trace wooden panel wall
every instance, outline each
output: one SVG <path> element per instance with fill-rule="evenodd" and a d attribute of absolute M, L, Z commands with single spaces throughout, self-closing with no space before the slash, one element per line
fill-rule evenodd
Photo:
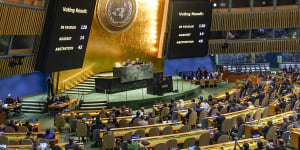
<path fill-rule="evenodd" d="M 33 49 L 33 54 L 29 56 L 25 56 L 23 60 L 23 64 L 13 67 L 13 68 L 9 66 L 10 62 L 15 61 L 15 58 L 11 57 L 4 58 L 0 58 L 0 67 L 1 65 L 0 74 L 0 78 L 3 77 L 13 76 L 14 75 L 30 73 L 35 71 L 35 67 L 39 46 L 40 41 L 44 23 L 46 13 L 46 9 L 40 9 L 24 7 L 0 3 L 0 35 L 35 35 L 36 37 L 35 45 Z"/>
<path fill-rule="evenodd" d="M 220 31 L 241 30 L 257 29 L 262 28 L 268 29 L 275 28 L 293 28 L 300 27 L 300 10 L 286 10 L 282 11 L 259 12 L 235 13 L 226 13 L 228 14 L 220 13 L 214 13 L 212 19 L 212 25 L 211 30 L 214 31 Z"/>
<path fill-rule="evenodd" d="M 3 35 L 40 35 L 42 31 L 45 15 L 45 9 L 41 9 L 29 8 L 11 5 L 0 3 L 0 34 Z"/>
<path fill-rule="evenodd" d="M 228 42 L 229 47 L 225 49 L 221 49 L 224 44 L 224 42 L 210 42 L 209 45 L 209 54 L 223 54 L 242 53 L 256 53 L 275 52 L 299 52 L 300 50 L 300 40 L 262 40 L 258 41 L 254 40 L 256 41 L 240 41 Z"/>

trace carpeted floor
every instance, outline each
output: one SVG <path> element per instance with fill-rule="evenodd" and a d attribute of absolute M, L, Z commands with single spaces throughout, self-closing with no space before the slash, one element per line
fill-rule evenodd
<path fill-rule="evenodd" d="M 44 131 L 47 129 L 55 129 L 54 124 L 53 125 L 54 121 L 53 116 L 46 113 L 41 114 L 37 113 L 24 113 L 22 114 L 17 116 L 13 116 L 8 119 L 22 120 L 37 119 L 40 121 L 41 121 L 42 131 Z M 201 94 L 198 96 L 203 96 L 205 99 L 209 95 L 227 90 L 234 87 L 234 85 L 233 83 L 229 83 L 223 82 L 220 87 L 212 88 L 205 88 L 201 90 Z M 68 142 L 68 138 L 71 136 L 76 136 L 76 133 L 69 133 L 69 127 L 67 124 L 65 128 L 62 132 L 61 135 L 61 142 Z M 89 141 L 85 143 L 85 149 L 88 150 L 99 150 L 99 148 L 94 148 L 91 146 L 93 142 L 91 141 Z M 152 109 L 148 109 L 145 111 L 152 111 Z"/>

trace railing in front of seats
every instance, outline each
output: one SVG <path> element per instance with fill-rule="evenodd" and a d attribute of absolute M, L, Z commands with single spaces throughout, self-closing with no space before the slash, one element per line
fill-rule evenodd
<path fill-rule="evenodd" d="M 41 10 L 45 9 L 46 0 L 42 0 L 43 5 L 41 6 L 26 5 L 24 2 L 24 0 L 20 0 L 20 3 L 11 2 L 3 0 L 0 0 L 0 4 L 5 4 L 14 6 L 19 7 L 29 8 L 36 9 L 41 9 Z"/>

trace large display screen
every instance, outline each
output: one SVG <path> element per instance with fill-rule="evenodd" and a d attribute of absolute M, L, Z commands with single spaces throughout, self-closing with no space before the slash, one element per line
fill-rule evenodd
<path fill-rule="evenodd" d="M 45 24 L 44 30 L 41 41 L 37 65 L 37 70 L 41 71 L 46 73 L 78 68 L 82 67 L 88 41 L 89 34 L 90 32 L 92 19 L 94 14 L 94 10 L 96 2 L 96 0 L 50 0 L 49 2 L 48 11 Z"/>
<path fill-rule="evenodd" d="M 210 34 L 210 30 L 212 14 L 212 4 L 207 0 L 173 0 L 170 8 L 171 19 L 169 28 L 168 39 L 166 48 L 167 52 L 167 58 L 180 58 L 201 57 L 206 56 L 208 52 L 208 41 Z"/>

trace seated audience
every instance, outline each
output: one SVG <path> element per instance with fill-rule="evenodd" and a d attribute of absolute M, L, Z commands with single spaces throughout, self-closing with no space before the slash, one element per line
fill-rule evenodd
<path fill-rule="evenodd" d="M 266 136 L 266 135 L 270 128 L 274 126 L 273 125 L 272 120 L 271 120 L 267 122 L 267 126 L 265 126 L 261 131 L 261 132 L 265 138 Z"/>
<path fill-rule="evenodd" d="M 217 129 L 218 130 L 215 134 L 214 132 L 213 141 L 216 142 L 217 142 L 218 138 L 223 135 L 226 135 L 227 133 L 223 131 L 222 132 L 221 126 L 218 126 Z"/>
<path fill-rule="evenodd" d="M 217 127 L 218 127 L 222 128 L 222 124 L 225 119 L 225 116 L 220 114 L 218 111 L 216 114 L 217 116 L 214 121 L 217 123 Z"/>
<path fill-rule="evenodd" d="M 74 139 L 75 138 L 71 137 L 69 139 L 69 144 L 65 145 L 65 150 L 71 149 L 74 150 L 80 150 L 79 146 L 78 145 L 74 143 Z"/>
<path fill-rule="evenodd" d="M 128 145 L 128 150 L 134 150 L 139 147 L 139 144 L 138 143 L 131 141 L 133 140 L 129 140 L 126 142 L 130 145 Z"/>
<path fill-rule="evenodd" d="M 26 127 L 27 127 L 30 132 L 32 132 L 33 128 L 32 124 L 31 126 L 28 119 L 26 122 L 25 120 L 25 124 L 22 125 Z"/>
<path fill-rule="evenodd" d="M 45 133 L 42 137 L 45 139 L 54 139 L 55 138 L 55 134 L 51 133 L 50 130 L 51 129 L 46 129 Z"/>
<path fill-rule="evenodd" d="M 62 150 L 59 146 L 55 145 L 55 140 L 50 140 L 49 143 L 49 148 L 52 150 Z M 67 149 L 66 148 L 66 150 L 67 150 Z"/>
<path fill-rule="evenodd" d="M 137 122 L 138 127 L 139 126 L 143 126 L 148 125 L 148 121 L 146 121 L 144 120 L 144 116 L 141 116 L 141 120 Z"/>

